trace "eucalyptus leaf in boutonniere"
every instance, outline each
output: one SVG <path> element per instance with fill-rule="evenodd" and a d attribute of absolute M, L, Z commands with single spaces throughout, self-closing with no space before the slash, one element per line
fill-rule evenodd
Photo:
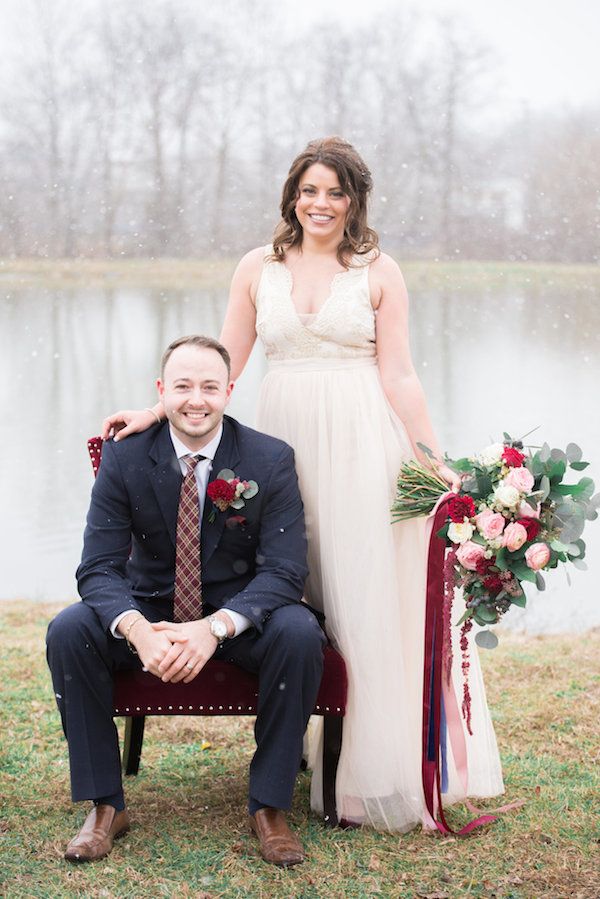
<path fill-rule="evenodd" d="M 245 501 L 255 497 L 259 491 L 258 484 L 253 480 L 241 480 L 231 469 L 223 469 L 218 473 L 217 478 L 210 482 L 207 487 L 207 494 L 214 506 L 209 516 L 209 522 L 214 522 L 216 515 L 215 508 L 222 512 L 226 511 L 230 508 L 237 510 L 242 509 L 245 505 Z"/>

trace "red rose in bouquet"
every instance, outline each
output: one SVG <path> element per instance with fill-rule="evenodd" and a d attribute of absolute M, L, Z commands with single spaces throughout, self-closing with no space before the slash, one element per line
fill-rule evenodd
<path fill-rule="evenodd" d="M 521 467 L 526 457 L 523 453 L 520 452 L 512 446 L 506 446 L 502 454 L 502 460 L 510 467 Z"/>
<path fill-rule="evenodd" d="M 541 527 L 539 520 L 529 517 L 518 518 L 516 523 L 522 525 L 527 532 L 527 541 L 533 541 L 538 535 L 540 533 Z"/>

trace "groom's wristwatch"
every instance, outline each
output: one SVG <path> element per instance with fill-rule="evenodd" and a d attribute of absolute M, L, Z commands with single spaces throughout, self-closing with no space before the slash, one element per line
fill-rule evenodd
<path fill-rule="evenodd" d="M 218 618 L 213 613 L 208 619 L 211 633 L 217 640 L 220 645 L 227 637 L 228 635 L 227 625 L 222 619 Z"/>

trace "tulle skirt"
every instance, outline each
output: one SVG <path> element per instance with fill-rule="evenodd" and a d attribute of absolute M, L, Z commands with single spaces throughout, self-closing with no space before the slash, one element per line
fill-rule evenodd
<path fill-rule="evenodd" d="M 294 448 L 307 525 L 309 574 L 305 599 L 325 613 L 328 636 L 345 658 L 349 676 L 349 695 L 336 788 L 339 817 L 387 831 L 406 831 L 424 820 L 424 804 L 421 783 L 421 727 L 426 564 L 425 519 L 392 524 L 390 512 L 400 463 L 413 455 L 405 429 L 387 402 L 374 358 L 345 360 L 309 359 L 271 363 L 261 389 L 257 428 L 286 441 Z M 471 648 L 472 737 L 467 735 L 469 796 L 489 797 L 504 791 L 496 741 L 487 706 L 476 647 Z M 309 728 L 311 748 L 309 762 L 313 769 L 311 806 L 321 813 L 320 729 L 314 718 Z M 450 759 L 448 804 L 466 794 Z M 456 646 L 454 674 L 460 691 L 460 652 Z M 453 618 L 457 620 L 462 610 L 456 609 Z"/>

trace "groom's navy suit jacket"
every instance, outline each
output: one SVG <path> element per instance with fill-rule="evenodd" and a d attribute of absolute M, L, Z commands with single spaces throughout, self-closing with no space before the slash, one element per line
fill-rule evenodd
<path fill-rule="evenodd" d="M 230 469 L 242 479 L 256 481 L 260 491 L 239 510 L 218 511 L 206 496 L 201 529 L 202 594 L 204 603 L 216 610 L 224 606 L 245 615 L 259 632 L 275 608 L 300 601 L 307 572 L 304 515 L 291 448 L 286 443 L 253 430 L 225 415 L 222 436 L 211 470 L 210 481 L 223 469 Z M 100 469 L 94 485 L 85 533 L 82 560 L 77 572 L 80 596 L 95 610 L 105 630 L 119 614 L 133 607 L 145 614 L 149 603 L 161 606 L 161 617 L 167 617 L 174 590 L 176 525 L 182 476 L 166 422 L 116 443 L 110 440 L 104 444 Z M 234 519 L 239 515 L 246 520 L 241 523 Z"/>

